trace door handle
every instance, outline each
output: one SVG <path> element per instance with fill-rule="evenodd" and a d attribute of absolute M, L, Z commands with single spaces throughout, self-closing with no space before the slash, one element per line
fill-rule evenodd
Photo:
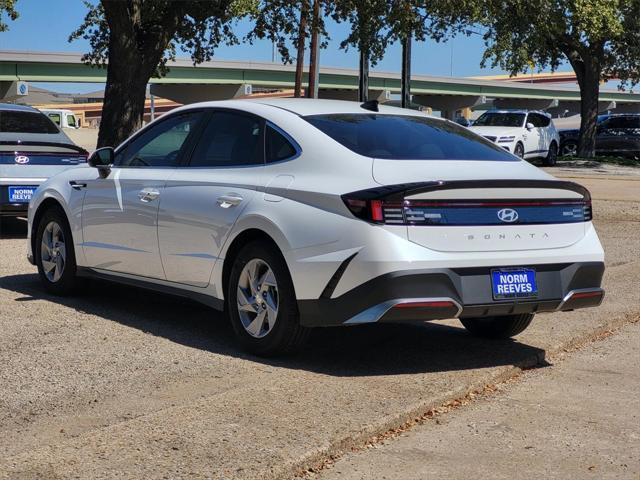
<path fill-rule="evenodd" d="M 237 195 L 233 194 L 229 194 L 218 197 L 217 202 L 221 208 L 229 208 L 233 206 L 239 205 L 243 200 L 243 198 Z"/>
<path fill-rule="evenodd" d="M 157 190 L 150 188 L 145 188 L 138 193 L 138 196 L 141 202 L 148 203 L 156 199 L 157 199 L 160 194 L 161 193 Z"/>
<path fill-rule="evenodd" d="M 86 188 L 87 184 L 82 182 L 79 182 L 72 180 L 68 182 L 70 183 L 69 184 L 73 189 L 77 190 L 81 190 L 82 188 Z"/>

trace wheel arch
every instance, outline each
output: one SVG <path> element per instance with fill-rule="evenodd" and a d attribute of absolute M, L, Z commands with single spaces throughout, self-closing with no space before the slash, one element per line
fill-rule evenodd
<path fill-rule="evenodd" d="M 222 288 L 221 297 L 226 298 L 226 293 L 228 286 L 229 279 L 234 260 L 242 248 L 248 244 L 255 241 L 261 241 L 272 246 L 282 257 L 289 271 L 289 275 L 291 275 L 290 269 L 282 248 L 272 236 L 264 230 L 260 228 L 252 227 L 241 231 L 231 240 L 225 251 L 221 274 L 221 282 Z"/>
<path fill-rule="evenodd" d="M 36 234 L 38 227 L 40 221 L 45 212 L 52 208 L 59 208 L 63 213 L 68 224 L 69 224 L 67 213 L 64 208 L 61 202 L 57 198 L 49 196 L 41 201 L 34 213 L 32 222 L 31 223 L 32 228 L 32 232 L 30 240 L 31 244 L 31 248 L 35 259 L 35 250 Z"/>

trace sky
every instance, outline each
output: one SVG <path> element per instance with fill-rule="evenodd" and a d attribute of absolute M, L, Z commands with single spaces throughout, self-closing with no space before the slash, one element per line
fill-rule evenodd
<path fill-rule="evenodd" d="M 17 0 L 17 7 L 20 17 L 14 22 L 10 22 L 8 31 L 0 33 L 0 50 L 19 50 L 85 53 L 89 48 L 85 39 L 68 43 L 69 34 L 82 23 L 86 10 L 82 0 Z M 422 43 L 414 42 L 412 49 L 412 73 L 445 76 L 471 76 L 504 73 L 499 69 L 479 68 L 484 48 L 482 38 L 476 34 L 469 37 L 460 36 L 445 43 L 430 41 Z M 327 28 L 330 38 L 328 48 L 320 53 L 320 67 L 335 67 L 358 68 L 358 56 L 356 50 L 342 51 L 338 43 L 348 35 L 348 25 L 331 22 Z M 214 58 L 220 60 L 271 62 L 272 49 L 270 41 L 259 41 L 253 45 L 221 46 L 215 51 Z M 399 71 L 401 66 L 400 45 L 394 44 L 374 69 L 382 71 Z M 102 87 L 98 84 L 42 84 L 36 85 L 62 92 L 89 92 Z M 242 37 L 249 28 L 248 22 L 244 21 L 234 27 L 237 36 Z M 177 56 L 189 56 L 179 52 Z"/>

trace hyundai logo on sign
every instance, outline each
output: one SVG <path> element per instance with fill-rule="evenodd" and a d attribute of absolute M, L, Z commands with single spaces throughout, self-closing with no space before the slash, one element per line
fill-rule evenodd
<path fill-rule="evenodd" d="M 23 155 L 22 155 L 15 156 L 15 160 L 14 158 L 15 163 L 20 164 L 25 164 L 29 163 L 30 160 L 29 157 Z"/>
<path fill-rule="evenodd" d="M 498 211 L 497 214 L 498 218 L 503 222 L 508 223 L 512 223 L 517 221 L 519 217 L 518 213 L 515 209 L 506 208 Z"/>

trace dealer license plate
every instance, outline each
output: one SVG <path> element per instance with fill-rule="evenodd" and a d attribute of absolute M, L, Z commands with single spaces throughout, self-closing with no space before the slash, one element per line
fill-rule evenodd
<path fill-rule="evenodd" d="M 527 267 L 522 269 L 509 269 L 501 270 L 497 269 L 491 271 L 492 289 L 494 300 L 508 299 L 513 298 L 525 298 L 536 297 L 538 292 L 536 280 L 536 271 Z"/>
<path fill-rule="evenodd" d="M 29 203 L 34 193 L 37 188 L 36 186 L 8 186 L 8 199 L 9 203 Z"/>

